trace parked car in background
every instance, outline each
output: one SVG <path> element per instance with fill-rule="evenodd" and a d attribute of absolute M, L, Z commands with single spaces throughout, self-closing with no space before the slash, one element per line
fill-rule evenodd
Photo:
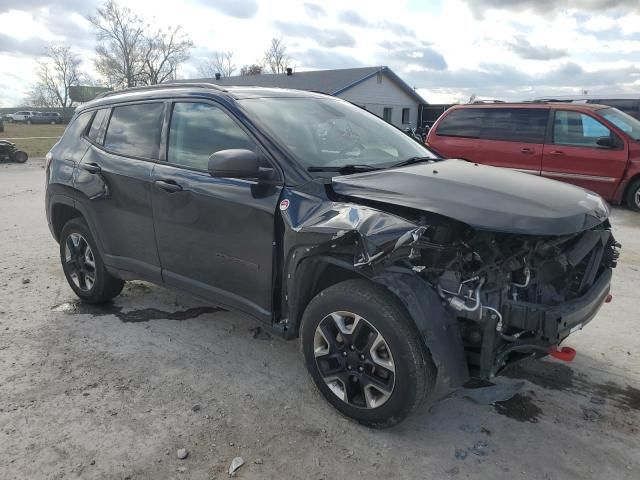
<path fill-rule="evenodd" d="M 3 132 L 4 132 L 4 119 L 2 115 L 0 113 L 0 133 Z"/>
<path fill-rule="evenodd" d="M 126 280 L 143 279 L 187 292 L 253 316 L 273 332 L 289 339 L 300 338 L 305 365 L 322 395 L 340 412 L 368 426 L 387 427 L 398 423 L 426 399 L 435 399 L 474 378 L 490 379 L 507 365 L 524 358 L 570 354 L 572 350 L 558 351 L 558 345 L 592 319 L 607 298 L 619 248 L 610 230 L 608 205 L 600 197 L 581 188 L 511 171 L 457 160 L 441 160 L 425 147 L 372 113 L 335 97 L 296 90 L 180 83 L 112 92 L 79 107 L 60 141 L 46 154 L 46 213 L 50 230 L 59 244 L 60 263 L 71 289 L 85 302 L 102 303 L 120 294 Z"/>
<path fill-rule="evenodd" d="M 625 203 L 632 209 L 640 212 L 640 121 L 614 108 L 601 105 L 550 102 L 546 103 L 480 104 L 454 106 L 440 117 L 428 134 L 427 145 L 445 158 L 460 158 L 479 163 L 509 168 L 574 184 L 595 192 L 614 203 Z"/>
<path fill-rule="evenodd" d="M 640 120 L 640 95 L 618 94 L 620 95 L 592 95 L 570 96 L 556 96 L 536 99 L 535 101 L 579 103 L 596 104 L 604 105 L 616 108 L 621 111 L 635 118 Z"/>
<path fill-rule="evenodd" d="M 31 123 L 42 123 L 55 124 L 62 123 L 62 117 L 59 113 L 53 112 L 36 112 L 36 114 L 30 118 Z"/>
<path fill-rule="evenodd" d="M 12 114 L 8 114 L 6 117 L 10 123 L 17 122 L 32 123 L 32 118 L 40 113 L 36 111 L 19 111 Z"/>

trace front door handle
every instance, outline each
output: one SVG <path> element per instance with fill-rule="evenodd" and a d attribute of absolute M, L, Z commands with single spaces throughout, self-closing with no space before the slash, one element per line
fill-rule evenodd
<path fill-rule="evenodd" d="M 82 163 L 81 165 L 83 169 L 92 174 L 96 174 L 101 172 L 101 168 L 98 164 L 94 163 Z"/>
<path fill-rule="evenodd" d="M 549 155 L 556 156 L 556 157 L 565 155 L 564 154 L 564 152 L 555 150 L 550 152 L 549 151 Z"/>
<path fill-rule="evenodd" d="M 170 193 L 178 192 L 183 190 L 182 186 L 178 184 L 172 180 L 155 180 L 154 184 L 158 188 Z"/>

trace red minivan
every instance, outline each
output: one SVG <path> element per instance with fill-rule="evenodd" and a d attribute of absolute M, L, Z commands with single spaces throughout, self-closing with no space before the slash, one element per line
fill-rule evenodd
<path fill-rule="evenodd" d="M 602 105 L 557 103 L 505 103 L 460 105 L 450 108 L 436 121 L 427 138 L 426 145 L 445 158 L 460 158 L 479 163 L 509 168 L 574 184 L 595 192 L 613 203 L 625 203 L 634 210 L 640 211 L 640 121 L 614 108 Z"/>

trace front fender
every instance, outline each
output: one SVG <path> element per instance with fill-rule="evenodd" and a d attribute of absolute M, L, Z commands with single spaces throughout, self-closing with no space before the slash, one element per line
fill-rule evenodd
<path fill-rule="evenodd" d="M 429 350 L 438 373 L 435 386 L 436 396 L 442 396 L 452 389 L 462 386 L 469 378 L 469 374 L 460 330 L 455 316 L 448 312 L 443 305 L 436 291 L 414 273 L 388 270 L 376 276 L 372 280 L 386 287 L 403 303 L 419 330 L 425 345 Z"/>

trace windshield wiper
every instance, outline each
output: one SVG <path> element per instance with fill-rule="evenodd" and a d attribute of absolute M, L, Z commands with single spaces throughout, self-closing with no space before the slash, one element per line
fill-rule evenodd
<path fill-rule="evenodd" d="M 433 161 L 435 160 L 434 158 L 430 157 L 411 157 L 407 159 L 387 166 L 387 168 L 393 168 L 410 165 L 418 163 Z"/>
<path fill-rule="evenodd" d="M 311 166 L 306 169 L 310 172 L 337 172 L 343 174 L 372 171 L 381 169 L 381 167 L 377 167 L 369 165 L 363 164 L 346 164 L 348 165 L 334 166 Z"/>

